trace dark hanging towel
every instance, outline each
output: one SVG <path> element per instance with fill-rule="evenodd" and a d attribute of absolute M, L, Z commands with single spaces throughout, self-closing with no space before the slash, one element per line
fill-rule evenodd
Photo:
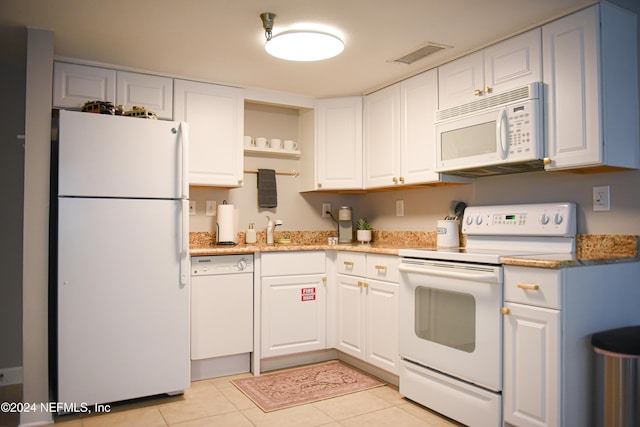
<path fill-rule="evenodd" d="M 277 198 L 276 177 L 275 170 L 271 169 L 258 169 L 257 188 L 258 186 L 258 206 L 261 208 L 272 208 L 277 207 Z"/>

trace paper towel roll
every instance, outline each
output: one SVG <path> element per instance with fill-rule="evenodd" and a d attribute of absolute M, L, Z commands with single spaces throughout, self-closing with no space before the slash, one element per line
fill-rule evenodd
<path fill-rule="evenodd" d="M 219 204 L 217 207 L 217 242 L 236 242 L 235 215 L 234 205 L 226 204 Z"/>

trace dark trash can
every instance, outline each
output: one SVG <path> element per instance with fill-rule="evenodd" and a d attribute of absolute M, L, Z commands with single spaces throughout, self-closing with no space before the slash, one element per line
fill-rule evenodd
<path fill-rule="evenodd" d="M 596 424 L 608 427 L 640 427 L 640 371 L 639 367 L 640 357 L 640 326 L 631 326 L 600 332 L 592 335 L 591 341 L 598 358 L 598 364 L 603 367 L 596 382 L 604 390 L 595 390 L 600 397 L 598 412 L 603 418 Z"/>

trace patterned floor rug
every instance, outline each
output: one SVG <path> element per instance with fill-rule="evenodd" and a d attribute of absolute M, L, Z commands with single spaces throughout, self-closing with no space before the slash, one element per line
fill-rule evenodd
<path fill-rule="evenodd" d="M 336 360 L 328 362 L 251 377 L 234 380 L 230 381 L 265 412 L 269 412 L 294 406 L 339 396 L 385 385 L 381 382 Z"/>

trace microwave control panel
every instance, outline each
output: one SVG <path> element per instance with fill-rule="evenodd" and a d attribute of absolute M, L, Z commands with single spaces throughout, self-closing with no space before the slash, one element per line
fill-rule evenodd
<path fill-rule="evenodd" d="M 538 108 L 539 104 L 538 100 L 532 100 L 520 104 L 516 104 L 505 107 L 507 111 L 508 132 L 509 144 L 509 159 L 516 159 L 520 156 L 530 158 L 532 154 L 540 144 L 538 144 L 539 140 L 542 136 L 542 129 L 537 125 L 541 123 Z"/>
<path fill-rule="evenodd" d="M 462 226 L 462 233 L 470 235 L 480 235 L 559 236 L 576 235 L 575 204 L 571 203 L 541 203 L 535 204 L 485 206 L 467 207 L 465 211 Z"/>

